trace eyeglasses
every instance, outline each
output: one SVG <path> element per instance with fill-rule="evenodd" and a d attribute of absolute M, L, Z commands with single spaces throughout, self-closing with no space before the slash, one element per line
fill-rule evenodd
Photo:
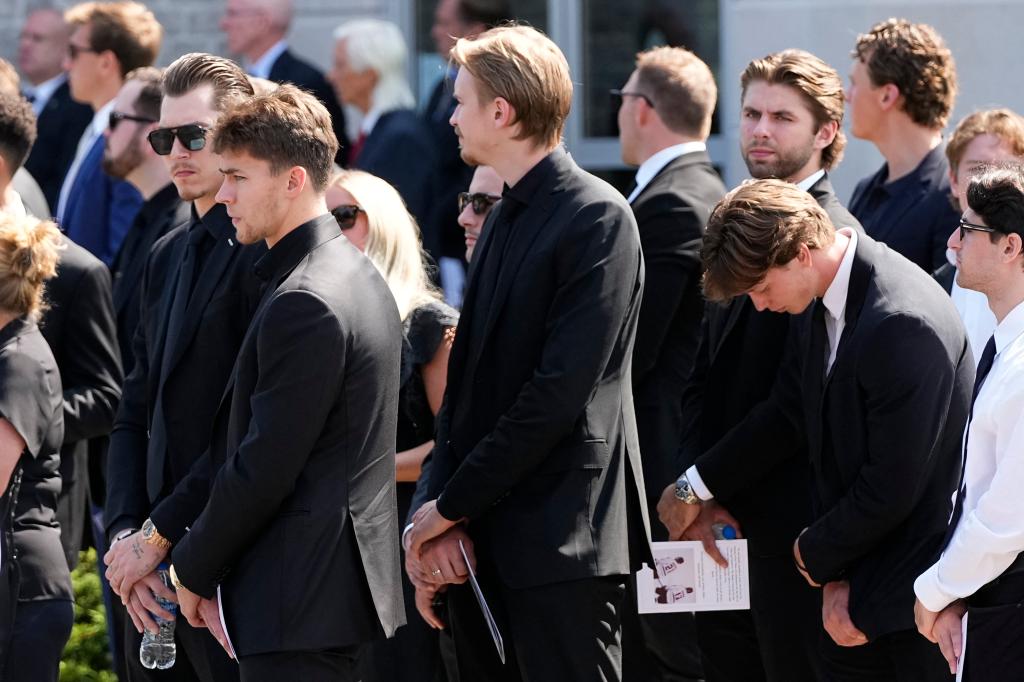
<path fill-rule="evenodd" d="M 996 230 L 989 227 L 971 223 L 961 218 L 959 222 L 959 237 L 960 241 L 964 241 L 967 231 L 976 231 L 990 233 L 998 232 Z"/>
<path fill-rule="evenodd" d="M 502 197 L 485 193 L 475 193 L 461 192 L 458 196 L 458 205 L 459 213 L 462 213 L 468 205 L 472 205 L 473 210 L 476 215 L 485 215 L 489 210 Z"/>
<path fill-rule="evenodd" d="M 76 60 L 81 53 L 92 53 L 97 54 L 100 52 L 88 46 L 77 45 L 73 43 L 69 43 L 68 48 L 68 54 L 71 61 Z"/>
<path fill-rule="evenodd" d="M 340 205 L 330 211 L 338 223 L 340 229 L 343 231 L 350 229 L 354 226 L 358 213 L 365 212 L 361 207 L 354 205 Z"/>
<path fill-rule="evenodd" d="M 627 97 L 636 97 L 642 99 L 647 105 L 653 109 L 655 106 L 652 100 L 646 95 L 640 93 L 625 91 L 618 89 L 610 89 L 609 94 L 614 98 L 621 99 Z"/>
<path fill-rule="evenodd" d="M 150 118 L 138 116 L 116 111 L 111 111 L 109 115 L 108 126 L 109 131 L 113 132 L 121 121 L 125 120 L 142 123 L 155 123 L 156 121 Z"/>
<path fill-rule="evenodd" d="M 172 149 L 175 136 L 183 146 L 190 151 L 199 151 L 205 147 L 208 129 L 198 124 L 188 124 L 172 128 L 159 128 L 151 131 L 147 137 L 155 153 L 159 155 L 169 155 Z"/>

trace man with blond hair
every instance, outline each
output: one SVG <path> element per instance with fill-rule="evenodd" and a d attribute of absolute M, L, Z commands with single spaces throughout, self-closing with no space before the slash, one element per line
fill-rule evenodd
<path fill-rule="evenodd" d="M 579 169 L 560 144 L 573 90 L 566 59 L 550 39 L 530 27 L 497 28 L 456 43 L 451 55 L 460 68 L 453 91 L 458 104 L 452 118 L 466 163 L 491 165 L 507 185 L 478 245 L 449 366 L 446 401 L 439 416 L 438 434 L 424 499 L 406 535 L 407 563 L 421 613 L 434 626 L 451 625 L 461 680 L 589 681 L 621 679 L 620 612 L 627 576 L 650 557 L 642 477 L 630 383 L 633 344 L 642 291 L 643 265 L 637 225 L 624 199 L 610 186 Z M 468 584 L 449 584 L 447 618 L 431 612 L 431 596 L 446 583 L 462 583 L 467 570 L 457 543 L 461 540 L 475 551 L 478 576 L 504 639 L 503 666 Z"/>
<path fill-rule="evenodd" d="M 892 18 L 874 25 L 868 33 L 858 36 L 850 76 L 848 95 L 852 136 L 872 142 L 886 161 L 876 173 L 858 182 L 850 201 L 850 211 L 859 219 L 868 235 L 885 243 L 930 273 L 945 262 L 946 239 L 959 218 L 948 200 L 949 189 L 948 168 L 943 152 L 942 133 L 954 105 L 957 87 L 954 57 L 937 31 L 929 25 Z"/>

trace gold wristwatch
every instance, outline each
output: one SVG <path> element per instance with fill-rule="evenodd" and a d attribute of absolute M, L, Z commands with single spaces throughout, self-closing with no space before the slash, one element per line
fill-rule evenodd
<path fill-rule="evenodd" d="M 177 576 L 175 568 L 172 563 L 170 566 L 168 571 L 169 577 L 173 587 L 177 590 L 186 589 Z"/>
<path fill-rule="evenodd" d="M 157 547 L 166 550 L 171 549 L 172 543 L 160 534 L 151 520 L 147 518 L 143 524 L 141 529 L 142 537 L 146 543 Z"/>

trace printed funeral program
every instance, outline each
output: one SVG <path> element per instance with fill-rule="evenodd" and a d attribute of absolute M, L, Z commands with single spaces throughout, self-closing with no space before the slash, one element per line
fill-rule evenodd
<path fill-rule="evenodd" d="M 745 540 L 718 540 L 717 545 L 728 563 L 728 568 L 722 568 L 707 555 L 699 541 L 652 543 L 655 566 L 653 570 L 646 564 L 637 574 L 638 612 L 643 613 L 660 613 L 686 611 L 749 610 L 749 586 L 747 545 Z"/>

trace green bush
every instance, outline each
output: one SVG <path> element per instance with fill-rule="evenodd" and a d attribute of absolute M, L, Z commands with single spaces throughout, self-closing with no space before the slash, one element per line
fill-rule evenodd
<path fill-rule="evenodd" d="M 63 653 L 60 669 L 60 682 L 118 682 L 113 672 L 107 639 L 106 620 L 100 580 L 97 570 L 97 559 L 95 549 L 90 549 L 80 554 L 80 563 L 72 574 L 72 582 L 75 598 L 75 618 L 72 633 Z"/>

